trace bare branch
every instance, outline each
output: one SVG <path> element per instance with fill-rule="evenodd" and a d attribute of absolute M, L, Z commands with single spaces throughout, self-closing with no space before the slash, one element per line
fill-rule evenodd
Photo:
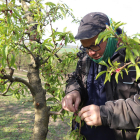
<path fill-rule="evenodd" d="M 62 115 L 62 113 L 63 109 L 62 109 L 58 112 L 49 111 L 49 115 Z"/>
<path fill-rule="evenodd" d="M 32 52 L 27 48 L 25 44 L 23 46 L 29 53 L 30 54 L 31 54 L 35 61 L 35 59 L 36 59 Z"/>
<path fill-rule="evenodd" d="M 2 84 L 4 85 L 10 81 L 11 80 L 7 80 Z"/>
<path fill-rule="evenodd" d="M 20 82 L 26 85 L 30 90 L 33 96 L 34 94 L 35 96 L 35 92 L 33 88 L 30 83 L 23 79 L 18 77 L 11 77 L 11 75 L 5 75 L 2 77 L 0 77 L 2 79 L 7 79 L 11 81 L 9 82 Z"/>
<path fill-rule="evenodd" d="M 8 96 L 10 95 L 5 95 L 9 90 L 9 89 L 12 84 L 12 82 L 11 82 L 8 87 L 7 89 L 4 93 L 0 94 L 0 95 L 4 96 Z"/>
<path fill-rule="evenodd" d="M 17 45 L 21 46 L 26 49 L 29 53 L 27 54 L 31 54 L 35 61 L 35 57 L 31 51 L 27 48 L 25 44 L 14 43 Z"/>
<path fill-rule="evenodd" d="M 50 57 L 50 56 L 42 62 L 41 65 L 47 63 L 47 62 Z M 54 55 L 57 57 L 59 62 L 62 63 L 62 61 L 56 53 Z M 48 50 L 49 52 L 51 51 L 46 48 L 44 49 Z"/>
<path fill-rule="evenodd" d="M 12 68 L 10 68 L 10 76 L 12 77 L 14 73 L 14 69 Z"/>

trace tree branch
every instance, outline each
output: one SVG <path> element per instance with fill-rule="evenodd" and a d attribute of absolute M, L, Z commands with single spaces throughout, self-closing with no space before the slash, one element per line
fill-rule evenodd
<path fill-rule="evenodd" d="M 32 52 L 27 48 L 25 44 L 14 43 L 17 45 L 21 46 L 26 49 L 29 53 L 27 54 L 31 54 L 35 61 L 35 59 L 36 59 Z"/>
<path fill-rule="evenodd" d="M 4 96 L 8 96 L 10 95 L 5 95 L 9 90 L 9 89 L 12 84 L 12 82 L 11 82 L 8 87 L 7 89 L 4 93 L 0 94 L 0 95 Z"/>
<path fill-rule="evenodd" d="M 33 96 L 34 94 L 35 96 L 35 91 L 34 90 L 30 83 L 25 80 L 21 78 L 15 77 L 11 77 L 11 75 L 5 75 L 2 77 L 0 77 L 2 79 L 7 79 L 11 81 L 9 82 L 20 82 L 26 85 L 30 90 Z"/>
<path fill-rule="evenodd" d="M 42 62 L 41 65 L 45 63 L 47 63 L 47 62 L 50 57 L 50 56 Z M 62 61 L 56 53 L 54 55 L 57 57 L 59 62 L 62 63 Z M 52 52 L 46 48 L 45 49 L 50 52 Z"/>
<path fill-rule="evenodd" d="M 49 113 L 47 114 L 52 115 L 62 115 L 62 113 L 63 109 L 62 109 L 58 112 L 49 111 Z"/>

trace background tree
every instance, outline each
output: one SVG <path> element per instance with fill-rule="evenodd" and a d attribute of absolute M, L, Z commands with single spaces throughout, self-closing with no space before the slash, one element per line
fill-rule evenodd
<path fill-rule="evenodd" d="M 53 23 L 68 16 L 72 17 L 73 21 L 77 21 L 72 13 L 72 11 L 66 4 L 62 3 L 55 4 L 51 2 L 45 2 L 46 9 L 43 5 L 41 0 L 20 0 L 18 5 L 16 0 L 7 1 L 3 2 L 0 6 L 1 15 L 0 22 L 0 61 L 1 65 L 0 70 L 0 75 L 1 85 L 0 83 L 1 96 L 5 96 L 14 95 L 19 99 L 21 95 L 26 95 L 25 92 L 29 92 L 33 98 L 33 102 L 35 110 L 35 115 L 33 135 L 33 140 L 45 140 L 47 135 L 49 118 L 52 114 L 55 120 L 58 114 L 63 118 L 65 111 L 61 107 L 61 101 L 64 96 L 64 92 L 63 88 L 65 84 L 63 79 L 63 75 L 67 73 L 68 69 L 67 67 L 70 66 L 70 63 L 76 63 L 75 59 L 77 58 L 75 53 L 68 53 L 66 52 L 62 55 L 58 55 L 59 51 L 70 42 L 75 42 L 73 35 L 70 31 L 66 31 L 66 26 L 62 33 L 53 28 Z M 22 55 L 26 55 L 30 56 L 29 64 L 27 65 L 28 69 L 27 77 L 28 81 L 20 77 L 13 77 L 14 69 L 17 69 L 17 65 L 16 61 L 18 54 Z M 47 104 L 46 99 L 46 94 L 50 93 L 52 96 L 47 101 L 51 101 L 54 102 L 54 106 L 51 109 Z M 49 37 L 45 37 L 45 27 L 49 26 L 51 30 L 51 33 L 46 33 Z M 8 70 L 5 68 L 8 67 Z"/>

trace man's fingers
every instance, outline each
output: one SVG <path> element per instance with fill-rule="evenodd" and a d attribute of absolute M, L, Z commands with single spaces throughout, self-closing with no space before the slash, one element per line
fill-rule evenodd
<path fill-rule="evenodd" d="M 68 94 L 63 98 L 62 105 L 63 109 L 67 110 L 68 111 L 74 112 L 79 109 L 78 108 L 78 107 L 81 101 L 80 93 L 77 91 L 72 91 L 72 92 Z"/>
<path fill-rule="evenodd" d="M 83 107 L 79 113 L 78 115 L 80 118 L 82 114 L 88 111 L 89 111 L 89 106 L 85 106 L 87 107 Z"/>
<path fill-rule="evenodd" d="M 81 120 L 87 121 L 85 120 L 89 121 L 93 121 L 91 120 L 89 120 L 89 118 L 91 115 L 92 114 L 88 111 L 84 113 L 81 115 Z"/>
<path fill-rule="evenodd" d="M 95 126 L 93 122 L 91 121 L 86 122 L 87 125 L 92 126 L 94 125 Z"/>
<path fill-rule="evenodd" d="M 79 103 L 80 105 L 81 99 L 79 98 L 77 98 L 74 105 L 75 109 L 75 111 L 78 111 Z"/>
<path fill-rule="evenodd" d="M 65 111 L 75 112 L 75 109 L 72 103 L 72 100 L 63 99 L 62 105 L 63 109 L 67 110 Z"/>
<path fill-rule="evenodd" d="M 95 105 L 90 105 L 88 106 L 87 106 L 81 109 L 81 110 L 78 115 L 82 118 L 81 119 L 85 121 L 87 125 L 93 126 L 92 125 L 98 126 L 102 125 L 100 114 L 100 110 L 99 106 Z"/>

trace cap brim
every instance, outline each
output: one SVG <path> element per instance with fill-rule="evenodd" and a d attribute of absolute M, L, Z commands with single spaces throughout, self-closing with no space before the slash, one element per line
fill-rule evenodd
<path fill-rule="evenodd" d="M 80 40 L 89 39 L 94 37 L 100 33 L 103 29 L 95 29 L 97 30 L 92 31 L 94 30 L 89 31 L 79 32 L 78 33 L 75 37 L 75 40 Z"/>

